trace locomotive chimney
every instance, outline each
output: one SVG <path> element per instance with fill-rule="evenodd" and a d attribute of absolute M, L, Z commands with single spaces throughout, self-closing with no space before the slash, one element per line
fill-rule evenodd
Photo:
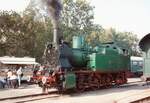
<path fill-rule="evenodd" d="M 46 5 L 49 15 L 50 16 L 54 31 L 53 29 L 53 43 L 55 44 L 53 44 L 56 49 L 58 49 L 58 48 L 59 40 L 58 42 L 59 38 L 59 33 L 58 35 L 59 31 L 58 33 L 59 27 L 59 23 L 60 13 L 62 9 L 62 7 L 61 0 L 42 0 L 45 5 L 46 3 Z"/>
<path fill-rule="evenodd" d="M 58 34 L 58 28 L 54 28 L 53 33 L 53 42 L 56 49 L 59 49 L 57 48 L 58 44 L 59 37 Z"/>

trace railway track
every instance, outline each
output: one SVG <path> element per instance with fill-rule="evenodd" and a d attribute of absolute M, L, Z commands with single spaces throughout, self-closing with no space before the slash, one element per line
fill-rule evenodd
<path fill-rule="evenodd" d="M 14 103 L 23 103 L 35 101 L 44 99 L 57 98 L 60 96 L 58 95 L 53 95 L 55 94 L 51 95 L 46 95 L 34 97 L 29 97 L 20 99 L 16 99 Z"/>
<path fill-rule="evenodd" d="M 58 91 L 52 91 L 46 94 L 42 94 L 44 93 L 38 94 L 28 95 L 16 97 L 12 97 L 8 98 L 10 97 L 6 98 L 0 99 L 0 103 L 23 103 L 35 101 L 44 99 L 53 98 L 57 98 L 61 96 L 62 95 L 58 94 Z"/>
<path fill-rule="evenodd" d="M 138 93 L 138 92 L 134 94 L 126 96 L 127 97 L 120 98 L 120 99 L 115 101 L 115 103 L 150 103 L 150 90 L 145 90 L 143 91 Z M 148 86 L 149 89 L 150 82 L 144 83 L 140 82 L 143 84 L 138 85 L 140 84 L 134 85 L 139 87 L 140 86 Z"/>
<path fill-rule="evenodd" d="M 51 98 L 55 98 L 54 99 L 62 96 L 61 94 L 58 94 L 58 91 L 52 91 L 47 94 L 39 94 L 27 95 L 18 97 L 6 98 L 0 99 L 1 103 L 23 103 L 35 101 L 47 99 Z M 137 82 L 132 82 L 124 85 L 118 86 L 120 87 L 116 86 L 115 86 L 109 89 L 123 88 L 127 88 L 137 86 L 142 86 L 141 83 L 143 82 L 139 81 Z M 86 91 L 82 93 L 79 94 L 77 93 L 63 94 L 63 96 L 68 96 L 66 95 L 77 96 L 81 94 L 83 95 L 85 94 L 83 93 L 88 94 L 90 90 L 89 90 L 87 91 Z M 148 99 L 150 100 L 150 97 L 145 97 L 147 98 L 142 98 L 141 101 L 144 101 Z M 138 102 L 141 100 L 138 100 L 130 103 L 140 103 L 142 102 Z M 105 90 L 104 88 L 103 90 Z"/>
<path fill-rule="evenodd" d="M 1 98 L 0 101 L 8 100 L 9 99 L 10 100 L 23 98 L 34 97 L 40 96 L 44 96 L 53 94 L 57 94 L 59 92 L 57 91 L 53 91 L 46 93 L 34 94 L 21 96 L 13 97 Z"/>
<path fill-rule="evenodd" d="M 130 102 L 131 103 L 150 103 L 150 96 L 137 100 Z"/>
<path fill-rule="evenodd" d="M 129 96 L 124 98 L 125 99 L 116 100 L 115 103 L 150 103 L 150 91 L 145 91 L 143 92 L 132 95 L 131 94 L 129 98 Z"/>
<path fill-rule="evenodd" d="M 114 103 L 150 103 L 150 96 L 145 96 L 147 97 L 139 98 L 134 100 L 130 99 L 132 100 L 118 100 L 120 101 L 116 100 L 115 99 Z M 133 97 L 134 99 L 135 94 Z M 136 95 L 137 97 L 139 96 L 137 95 Z M 131 95 L 131 97 L 132 97 L 132 96 Z"/>

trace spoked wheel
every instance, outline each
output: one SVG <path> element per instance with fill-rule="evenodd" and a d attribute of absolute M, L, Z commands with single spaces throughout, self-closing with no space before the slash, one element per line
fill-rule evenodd
<path fill-rule="evenodd" d="M 78 85 L 77 88 L 77 92 L 81 92 L 80 93 L 84 91 L 85 91 L 85 89 L 83 85 L 81 84 L 76 84 Z"/>
<path fill-rule="evenodd" d="M 85 90 L 84 83 L 84 75 L 80 74 L 78 74 L 77 77 L 77 85 L 76 83 L 77 87 L 77 92 L 83 92 Z"/>

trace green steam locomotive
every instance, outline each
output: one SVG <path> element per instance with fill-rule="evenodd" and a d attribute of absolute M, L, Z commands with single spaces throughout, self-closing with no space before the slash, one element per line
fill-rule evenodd
<path fill-rule="evenodd" d="M 127 50 L 119 48 L 115 43 L 106 43 L 95 46 L 97 47 L 92 48 L 89 46 L 87 44 L 82 36 L 74 36 L 73 39 L 73 45 L 71 48 L 66 42 L 62 42 L 59 44 L 58 55 L 58 64 L 57 68 L 52 69 L 48 74 L 49 75 L 42 75 L 38 77 L 38 82 L 41 87 L 46 88 L 56 88 L 60 91 L 64 91 L 70 89 L 75 89 L 81 91 L 83 91 L 87 89 L 98 89 L 102 87 L 106 87 L 114 85 L 118 85 L 122 84 L 127 83 L 127 78 L 126 73 L 128 70 L 130 66 L 130 57 Z M 48 46 L 51 47 L 48 49 L 52 49 L 52 46 Z"/>

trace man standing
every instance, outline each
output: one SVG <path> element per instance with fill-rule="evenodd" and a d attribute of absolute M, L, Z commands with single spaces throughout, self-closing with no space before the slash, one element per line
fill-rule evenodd
<path fill-rule="evenodd" d="M 21 84 L 21 79 L 22 71 L 22 67 L 20 67 L 17 71 L 18 81 L 19 87 Z"/>
<path fill-rule="evenodd" d="M 11 82 L 10 78 L 12 75 L 12 71 L 9 69 L 7 73 L 7 82 L 8 88 L 11 88 Z"/>

